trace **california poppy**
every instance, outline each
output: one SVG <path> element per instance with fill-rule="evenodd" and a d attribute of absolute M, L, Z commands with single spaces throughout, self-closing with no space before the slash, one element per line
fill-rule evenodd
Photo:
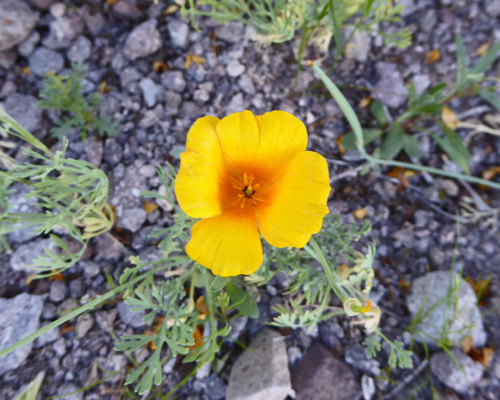
<path fill-rule="evenodd" d="M 202 117 L 195 122 L 187 136 L 186 151 L 181 154 L 181 166 L 175 182 L 175 190 L 178 201 L 185 213 L 194 218 L 202 218 L 192 227 L 192 237 L 186 247 L 186 252 L 190 257 L 220 276 L 231 276 L 254 273 L 264 261 L 259 232 L 267 242 L 276 247 L 304 247 L 312 235 L 321 229 L 323 217 L 329 212 L 326 203 L 330 191 L 328 167 L 325 159 L 318 153 L 307 151 L 307 132 L 303 123 L 291 114 L 281 111 L 273 111 L 257 117 L 250 110 L 229 115 L 221 120 L 212 116 Z"/>

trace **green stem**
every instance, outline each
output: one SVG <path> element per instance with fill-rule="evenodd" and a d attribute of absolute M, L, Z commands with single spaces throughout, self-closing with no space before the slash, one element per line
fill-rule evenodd
<path fill-rule="evenodd" d="M 349 297 L 344 292 L 341 287 L 337 284 L 336 280 L 323 252 L 317 243 L 314 238 L 311 238 L 310 243 L 311 246 L 317 259 L 321 264 L 324 270 L 330 285 L 343 304 Z"/>
<path fill-rule="evenodd" d="M 11 345 L 0 351 L 0 358 L 4 357 L 26 344 L 32 341 L 53 329 L 83 313 L 97 306 L 108 299 L 125 290 L 131 285 L 133 285 L 148 276 L 157 272 L 157 270 L 153 269 L 137 277 L 131 281 L 123 284 L 86 304 L 70 312 L 64 316 L 49 324 Z"/>

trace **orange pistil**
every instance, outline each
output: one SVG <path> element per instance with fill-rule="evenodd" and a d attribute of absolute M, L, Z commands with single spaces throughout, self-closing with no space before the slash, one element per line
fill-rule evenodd
<path fill-rule="evenodd" d="M 372 305 L 370 301 L 368 300 L 366 300 L 366 306 L 364 306 L 360 308 L 360 312 L 363 314 L 367 312 L 372 310 Z"/>

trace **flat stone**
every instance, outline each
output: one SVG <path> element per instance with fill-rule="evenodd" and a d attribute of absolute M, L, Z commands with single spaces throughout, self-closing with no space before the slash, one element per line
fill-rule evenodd
<path fill-rule="evenodd" d="M 145 57 L 159 50 L 162 44 L 160 34 L 157 28 L 157 24 L 155 20 L 148 20 L 138 26 L 131 32 L 126 41 L 124 52 L 125 56 L 131 60 L 135 60 L 138 58 Z"/>
<path fill-rule="evenodd" d="M 71 46 L 67 54 L 70 61 L 77 63 L 78 62 L 84 62 L 90 57 L 91 53 L 91 49 L 92 45 L 89 39 L 82 35 L 79 35 L 76 39 Z"/>
<path fill-rule="evenodd" d="M 11 299 L 6 299 L 0 298 L 0 350 L 2 350 L 36 331 L 39 326 L 39 319 L 42 311 L 43 301 L 40 296 L 30 295 L 25 292 Z M 29 342 L 10 354 L 3 358 L 0 364 L 0 376 L 8 371 L 19 367 L 28 356 L 33 346 L 33 342 Z"/>
<path fill-rule="evenodd" d="M 189 26 L 185 22 L 180 20 L 175 19 L 167 22 L 167 27 L 170 37 L 172 43 L 175 47 L 186 48 L 188 44 L 189 32 Z"/>
<path fill-rule="evenodd" d="M 60 302 L 65 299 L 68 293 L 68 289 L 65 282 L 57 280 L 51 282 L 50 289 L 49 298 L 53 303 L 57 303 Z"/>
<path fill-rule="evenodd" d="M 161 86 L 157 85 L 153 80 L 149 78 L 145 78 L 140 81 L 139 85 L 141 88 L 143 93 L 143 97 L 147 107 L 151 108 L 156 105 L 162 91 Z"/>
<path fill-rule="evenodd" d="M 10 69 L 14 64 L 17 58 L 17 54 L 15 50 L 13 49 L 9 49 L 11 50 L 0 51 L 0 67 L 7 69 Z"/>
<path fill-rule="evenodd" d="M 372 97 L 380 101 L 388 107 L 395 108 L 402 106 L 407 100 L 407 89 L 405 86 L 404 82 L 396 64 L 378 61 L 375 66 L 376 71 L 379 78 L 373 88 L 377 90 L 372 91 Z"/>
<path fill-rule="evenodd" d="M 442 331 L 447 328 L 446 338 L 450 341 L 453 346 L 458 346 L 465 337 L 472 336 L 475 347 L 480 348 L 486 344 L 486 336 L 481 315 L 477 305 L 477 298 L 471 286 L 457 274 L 449 271 L 438 271 L 429 273 L 413 281 L 411 294 L 407 298 L 407 304 L 413 319 L 419 317 L 421 320 L 414 328 L 421 335 L 414 335 L 417 341 L 423 340 L 430 346 L 436 348 L 437 339 L 441 338 Z M 452 303 L 456 298 L 456 304 Z"/>
<path fill-rule="evenodd" d="M 32 264 L 36 258 L 45 254 L 45 249 L 47 248 L 53 251 L 57 249 L 52 239 L 38 239 L 22 245 L 18 247 L 12 256 L 10 260 L 10 265 L 13 270 L 18 271 L 23 271 L 27 273 L 32 273 L 36 271 Z"/>
<path fill-rule="evenodd" d="M 431 370 L 438 378 L 444 384 L 455 391 L 463 394 L 468 392 L 472 385 L 476 384 L 483 377 L 484 368 L 482 364 L 475 362 L 468 356 L 464 354 L 458 349 L 449 350 L 460 366 L 460 368 L 451 357 L 445 352 L 439 352 L 432 355 L 430 359 L 430 366 Z"/>
<path fill-rule="evenodd" d="M 103 156 L 103 142 L 99 140 L 92 136 L 85 141 L 87 158 L 89 162 L 98 167 L 101 165 Z"/>
<path fill-rule="evenodd" d="M 355 372 L 346 364 L 333 356 L 327 348 L 315 341 L 311 345 L 303 359 L 292 370 L 292 386 L 296 393 L 296 400 L 355 400 L 360 397 L 361 391 Z"/>
<path fill-rule="evenodd" d="M 32 10 L 29 5 L 22 0 L 2 0 L 0 3 L 0 51 L 3 51 L 13 47 L 27 38 L 39 20 L 39 13 Z"/>
<path fill-rule="evenodd" d="M 40 47 L 33 52 L 29 58 L 29 64 L 31 72 L 39 76 L 43 76 L 49 72 L 53 71 L 58 73 L 64 66 L 64 60 L 63 56 L 59 53 L 53 50 L 49 49 L 45 47 Z"/>
<path fill-rule="evenodd" d="M 161 76 L 162 85 L 168 90 L 175 91 L 173 92 L 181 93 L 185 90 L 186 86 L 186 82 L 183 75 L 182 71 L 165 71 Z"/>
<path fill-rule="evenodd" d="M 124 245 L 119 241 L 113 237 L 110 233 L 106 233 L 101 235 L 96 238 L 96 259 L 101 260 L 118 260 L 122 255 L 126 253 L 126 249 Z"/>
<path fill-rule="evenodd" d="M 257 335 L 248 348 L 236 361 L 231 370 L 226 395 L 226 400 L 283 400 L 288 395 L 293 393 L 291 388 L 290 375 L 288 368 L 288 360 L 285 342 L 283 337 L 277 332 L 269 328 L 266 328 Z"/>
<path fill-rule="evenodd" d="M 368 359 L 365 352 L 364 348 L 359 344 L 355 344 L 346 351 L 345 356 L 345 361 L 352 366 L 358 370 L 373 376 L 377 376 L 380 375 L 380 363 L 375 359 Z"/>
<path fill-rule="evenodd" d="M 84 22 L 87 27 L 91 33 L 95 36 L 99 34 L 104 28 L 106 24 L 106 19 L 102 13 L 100 12 L 98 7 L 92 7 L 86 4 L 80 9 L 82 13 Z"/>
<path fill-rule="evenodd" d="M 137 232 L 142 226 L 146 220 L 147 216 L 147 212 L 142 208 L 134 208 L 130 209 L 124 209 L 122 216 L 119 220 L 120 225 L 132 232 Z"/>
<path fill-rule="evenodd" d="M 40 126 L 42 114 L 42 109 L 37 107 L 38 100 L 34 97 L 29 95 L 25 95 L 18 93 L 13 93 L 7 97 L 4 104 L 5 106 L 5 111 L 30 133 L 36 131 Z"/>
<path fill-rule="evenodd" d="M 228 64 L 226 68 L 228 75 L 232 77 L 237 77 L 244 73 L 245 72 L 245 68 L 239 61 L 235 60 L 231 60 Z"/>

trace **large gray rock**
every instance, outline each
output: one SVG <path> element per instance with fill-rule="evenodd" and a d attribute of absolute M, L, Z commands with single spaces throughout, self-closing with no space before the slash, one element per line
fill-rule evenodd
<path fill-rule="evenodd" d="M 38 101 L 35 97 L 18 93 L 12 93 L 5 101 L 5 111 L 25 128 L 28 132 L 33 132 L 39 127 L 41 122 L 42 110 L 36 106 Z"/>
<path fill-rule="evenodd" d="M 249 347 L 236 361 L 232 368 L 229 379 L 226 395 L 226 400 L 283 400 L 288 395 L 293 393 L 291 388 L 290 375 L 288 368 L 288 360 L 285 342 L 279 333 L 269 328 L 265 328 L 252 342 Z"/>
<path fill-rule="evenodd" d="M 25 40 L 29 35 L 39 19 L 39 13 L 34 11 L 22 0 L 0 0 L 0 51 L 8 49 Z"/>
<path fill-rule="evenodd" d="M 92 45 L 89 39 L 82 35 L 79 35 L 73 43 L 67 54 L 68 58 L 73 62 L 77 63 L 78 62 L 84 62 L 90 57 L 91 53 Z"/>
<path fill-rule="evenodd" d="M 23 293 L 11 299 L 6 299 L 0 298 L 0 350 L 2 350 L 23 338 L 31 334 L 37 330 L 39 326 L 39 320 L 43 305 L 42 297 Z M 0 360 L 0 376 L 4 374 L 5 372 L 19 367 L 27 357 L 33 346 L 33 342 L 29 342 Z"/>
<path fill-rule="evenodd" d="M 125 56 L 131 60 L 147 56 L 157 51 L 161 47 L 162 43 L 161 37 L 156 25 L 157 25 L 155 20 L 148 20 L 138 26 L 131 32 L 126 41 L 124 52 Z"/>
<path fill-rule="evenodd" d="M 422 338 L 429 346 L 436 347 L 436 340 L 440 339 L 443 334 L 454 346 L 458 346 L 465 337 L 472 336 L 475 347 L 484 347 L 486 340 L 486 335 L 480 313 L 476 304 L 477 298 L 471 286 L 457 274 L 449 271 L 439 271 L 429 273 L 413 281 L 411 294 L 407 298 L 407 304 L 413 319 L 417 318 L 419 322 L 415 325 L 415 331 L 420 334 L 414 336 L 419 342 Z"/>
<path fill-rule="evenodd" d="M 189 26 L 183 21 L 179 20 L 172 20 L 167 24 L 167 28 L 169 32 L 171 41 L 174 46 L 184 48 L 188 45 Z"/>
<path fill-rule="evenodd" d="M 361 389 L 354 371 L 347 365 L 332 355 L 329 350 L 318 342 L 314 342 L 309 349 L 302 361 L 293 368 L 292 373 L 292 382 L 296 395 L 296 400 L 356 400 L 360 398 L 361 394 Z"/>
<path fill-rule="evenodd" d="M 121 320 L 127 324 L 133 327 L 138 328 L 144 325 L 143 321 L 143 317 L 146 315 L 144 311 L 138 310 L 140 311 L 132 311 L 130 307 L 123 300 L 117 304 L 117 308 L 118 314 Z"/>
<path fill-rule="evenodd" d="M 479 363 L 474 361 L 468 356 L 464 354 L 458 349 L 452 349 L 451 353 L 455 359 L 454 361 L 446 352 L 435 353 L 430 359 L 430 366 L 431 370 L 438 378 L 442 382 L 447 386 L 459 393 L 464 393 L 468 392 L 472 385 L 476 384 L 483 377 L 484 367 Z M 455 360 L 457 361 L 459 365 L 456 364 Z"/>
<path fill-rule="evenodd" d="M 379 78 L 374 87 L 375 90 L 372 94 L 373 97 L 389 107 L 396 108 L 401 106 L 407 101 L 407 89 L 404 84 L 404 82 L 396 64 L 379 61 L 375 66 L 377 74 Z"/>

